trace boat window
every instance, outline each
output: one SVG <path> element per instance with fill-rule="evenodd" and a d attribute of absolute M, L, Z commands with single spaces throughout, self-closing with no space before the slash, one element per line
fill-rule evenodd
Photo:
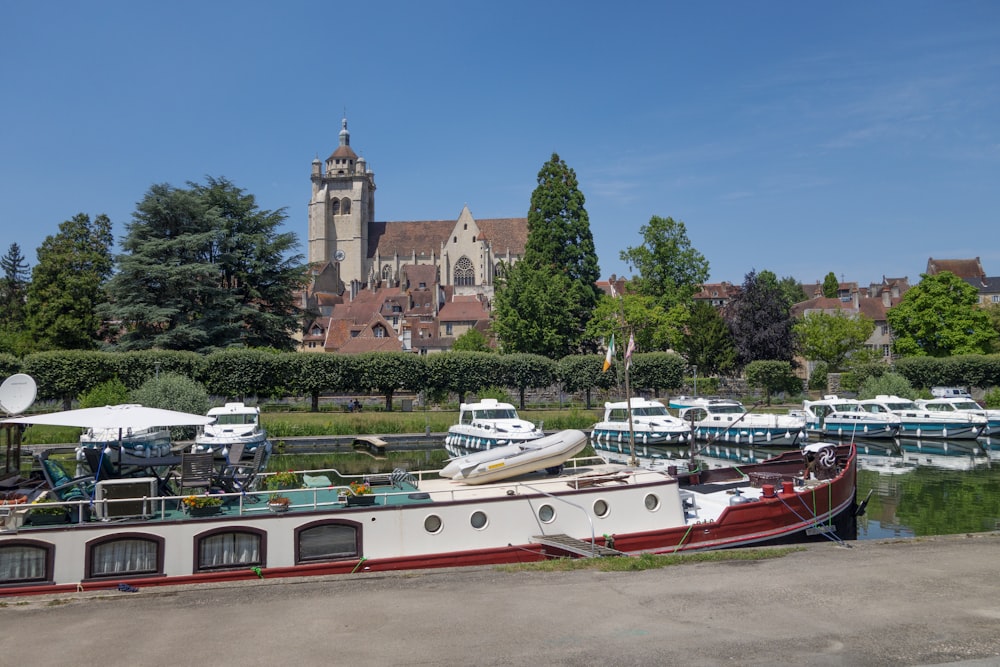
<path fill-rule="evenodd" d="M 260 566 L 264 564 L 262 553 L 263 534 L 257 531 L 243 530 L 238 531 L 224 530 L 196 538 L 196 553 L 198 554 L 197 571 L 241 567 Z"/>
<path fill-rule="evenodd" d="M 103 538 L 89 544 L 87 549 L 88 565 L 86 570 L 89 577 L 95 578 L 110 577 L 135 574 L 157 574 L 163 572 L 163 538 L 148 536 L 129 535 Z"/>
<path fill-rule="evenodd" d="M 607 502 L 602 499 L 597 499 L 593 504 L 593 510 L 595 515 L 601 518 L 608 516 L 609 512 L 609 506 Z"/>
<path fill-rule="evenodd" d="M 54 545 L 26 540 L 12 540 L 0 546 L 0 583 L 11 583 L 47 581 L 52 581 L 52 568 L 54 553 Z"/>
<path fill-rule="evenodd" d="M 669 414 L 664 406 L 652 406 L 650 407 L 643 407 L 633 409 L 633 416 L 665 416 Z"/>
<path fill-rule="evenodd" d="M 548 504 L 544 504 L 539 508 L 538 513 L 538 519 L 544 523 L 550 523 L 554 520 L 555 516 L 555 511 L 553 507 Z"/>
<path fill-rule="evenodd" d="M 610 410 L 609 417 L 608 421 L 615 422 L 623 422 L 627 420 L 627 414 L 624 408 L 619 409 L 617 408 Z"/>
<path fill-rule="evenodd" d="M 427 516 L 424 521 L 424 527 L 427 533 L 436 534 L 440 532 L 442 528 L 442 519 L 437 515 L 432 514 Z"/>
<path fill-rule="evenodd" d="M 357 558 L 360 553 L 360 527 L 357 523 L 337 522 L 326 522 L 318 524 L 312 524 L 296 530 L 296 562 L 301 563 L 305 562 L 346 558 Z"/>
<path fill-rule="evenodd" d="M 948 411 L 950 407 L 947 407 L 941 404 L 926 404 L 925 407 L 928 411 L 937 411 L 941 412 Z"/>
<path fill-rule="evenodd" d="M 660 501 L 658 497 L 654 494 L 650 493 L 645 496 L 644 502 L 646 509 L 650 511 L 654 511 L 658 509 L 660 505 Z"/>
<path fill-rule="evenodd" d="M 475 511 L 470 518 L 470 522 L 473 528 L 482 530 L 481 529 L 485 528 L 488 524 L 488 517 L 484 512 L 480 511 Z"/>
<path fill-rule="evenodd" d="M 953 404 L 955 410 L 981 410 L 979 405 L 973 401 L 955 401 Z"/>
<path fill-rule="evenodd" d="M 216 424 L 221 425 L 234 425 L 255 424 L 256 420 L 255 415 L 251 414 L 222 414 L 217 417 Z"/>
<path fill-rule="evenodd" d="M 496 420 L 497 419 L 517 419 L 518 417 L 514 409 L 489 409 L 485 410 L 480 410 L 476 411 L 476 417 L 480 419 Z"/>

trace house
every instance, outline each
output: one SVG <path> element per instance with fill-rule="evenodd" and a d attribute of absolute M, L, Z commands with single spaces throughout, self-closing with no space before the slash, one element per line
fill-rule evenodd
<path fill-rule="evenodd" d="M 693 300 L 706 302 L 717 308 L 724 308 L 728 305 L 732 298 L 741 292 L 741 287 L 724 281 L 720 283 L 707 283 L 702 286 L 701 290 L 693 296 Z"/>

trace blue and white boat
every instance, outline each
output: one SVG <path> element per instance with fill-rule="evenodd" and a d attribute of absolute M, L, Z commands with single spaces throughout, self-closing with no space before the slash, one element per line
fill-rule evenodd
<path fill-rule="evenodd" d="M 513 405 L 490 398 L 486 398 L 474 403 L 461 403 L 460 409 L 459 423 L 450 427 L 445 442 L 447 451 L 455 456 L 533 440 L 543 437 L 544 432 L 529 421 L 520 419 Z"/>
<path fill-rule="evenodd" d="M 692 424 L 695 438 L 701 440 L 792 447 L 806 437 L 806 418 L 800 415 L 791 414 L 749 413 L 740 402 L 731 399 L 679 397 L 671 400 L 671 405 L 678 405 L 681 419 Z"/>
<path fill-rule="evenodd" d="M 983 408 L 970 397 L 951 396 L 931 399 L 916 400 L 917 405 L 922 408 L 933 412 L 956 413 L 981 416 L 987 420 L 986 426 L 980 435 L 989 436 L 1000 434 L 1000 410 Z"/>
<path fill-rule="evenodd" d="M 933 411 L 920 407 L 913 401 L 893 395 L 879 395 L 874 398 L 859 401 L 862 409 L 875 414 L 897 414 L 900 419 L 899 437 L 921 438 L 976 439 L 986 427 L 987 422 L 984 416 L 954 412 Z"/>
<path fill-rule="evenodd" d="M 805 418 L 807 431 L 823 437 L 835 436 L 841 439 L 858 437 L 864 439 L 881 438 L 892 438 L 897 436 L 901 424 L 899 416 L 893 413 L 876 413 L 863 410 L 858 399 L 842 398 L 835 395 L 825 395 L 822 399 L 813 401 L 805 399 L 801 413 Z"/>
<path fill-rule="evenodd" d="M 627 404 L 625 401 L 605 403 L 605 410 L 603 419 L 592 427 L 591 438 L 594 442 L 629 443 L 629 406 L 631 409 L 631 425 L 633 430 L 635 443 L 648 444 L 676 444 L 688 442 L 692 430 L 689 423 L 671 414 L 661 402 L 633 396 Z"/>

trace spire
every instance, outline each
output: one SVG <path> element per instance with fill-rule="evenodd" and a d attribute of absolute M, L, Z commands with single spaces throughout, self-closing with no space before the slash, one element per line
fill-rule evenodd
<path fill-rule="evenodd" d="M 342 128 L 339 134 L 339 146 L 350 146 L 350 134 L 347 128 L 347 121 L 346 116 L 342 120 Z"/>

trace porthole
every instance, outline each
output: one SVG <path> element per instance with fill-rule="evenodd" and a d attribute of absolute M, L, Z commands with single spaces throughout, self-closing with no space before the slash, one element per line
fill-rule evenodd
<path fill-rule="evenodd" d="M 647 510 L 652 511 L 657 510 L 660 504 L 660 501 L 657 495 L 651 493 L 645 496 L 644 501 L 645 506 Z"/>
<path fill-rule="evenodd" d="M 546 523 L 550 523 L 554 520 L 555 516 L 555 510 L 551 505 L 545 504 L 539 508 L 538 513 L 538 517 L 541 522 Z"/>
<path fill-rule="evenodd" d="M 432 514 L 427 516 L 424 521 L 424 527 L 427 532 L 432 534 L 436 534 L 440 532 L 442 528 L 442 521 L 440 517 Z"/>
<path fill-rule="evenodd" d="M 470 522 L 472 527 L 478 530 L 485 528 L 488 524 L 488 517 L 483 511 L 476 511 L 471 515 Z"/>
<path fill-rule="evenodd" d="M 606 517 L 609 513 L 609 507 L 607 502 L 602 499 L 597 499 L 593 504 L 593 508 L 594 514 L 598 517 L 602 518 Z"/>

